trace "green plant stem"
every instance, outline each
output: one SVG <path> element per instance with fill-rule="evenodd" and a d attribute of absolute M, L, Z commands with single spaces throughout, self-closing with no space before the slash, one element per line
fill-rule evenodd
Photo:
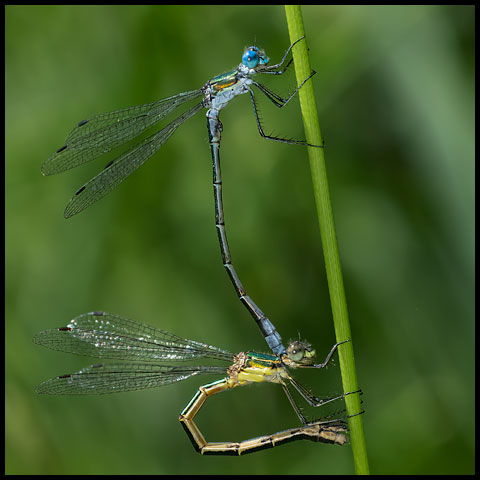
<path fill-rule="evenodd" d="M 324 148 L 308 147 L 308 151 L 322 244 L 332 309 L 333 319 L 337 342 L 352 339 L 350 328 L 346 301 L 329 192 L 325 161 Z M 322 145 L 322 139 L 318 119 L 312 81 L 308 80 L 300 90 L 299 96 L 307 143 L 314 145 Z M 369 470 L 367 457 L 362 414 L 349 418 L 349 429 L 355 468 L 357 474 L 368 474 Z M 344 393 L 358 390 L 353 349 L 353 340 L 338 347 Z M 292 51 L 298 85 L 311 74 L 308 56 L 307 41 L 302 41 L 293 47 Z M 285 8 L 291 43 L 305 35 L 301 10 L 300 6 L 288 5 Z M 357 393 L 345 397 L 348 415 L 353 415 L 361 411 L 360 397 Z"/>

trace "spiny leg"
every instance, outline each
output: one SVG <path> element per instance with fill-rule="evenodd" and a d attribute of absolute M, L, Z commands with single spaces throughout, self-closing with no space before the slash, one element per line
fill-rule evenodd
<path fill-rule="evenodd" d="M 282 387 L 289 401 L 295 412 L 300 420 L 304 425 L 308 423 L 306 419 L 302 413 L 301 413 L 300 409 L 296 404 L 287 387 L 285 384 L 282 384 Z"/>
<path fill-rule="evenodd" d="M 289 377 L 288 381 L 289 380 L 292 385 L 309 404 L 314 407 L 318 407 L 334 401 L 342 399 L 346 396 L 356 393 L 361 393 L 362 391 L 360 389 L 355 391 L 349 392 L 339 395 L 335 397 L 329 397 L 321 399 L 314 395 L 308 390 L 304 387 L 292 377 Z"/>
<path fill-rule="evenodd" d="M 290 65 L 291 61 L 290 61 L 282 72 L 276 72 L 272 71 L 282 66 L 286 59 L 293 46 L 306 37 L 302 36 L 290 45 L 286 51 L 282 59 L 279 63 L 275 65 L 265 66 L 263 69 L 259 70 L 259 73 L 267 73 L 280 74 L 284 72 L 288 67 Z"/>
<path fill-rule="evenodd" d="M 337 349 L 339 345 L 346 343 L 350 341 L 350 339 L 340 342 L 336 343 L 332 348 L 331 350 L 323 362 L 319 364 L 309 365 L 301 365 L 298 367 L 303 368 L 324 368 L 327 366 L 331 359 L 334 353 Z"/>
<path fill-rule="evenodd" d="M 253 92 L 250 88 L 249 91 L 251 97 L 253 109 L 258 129 L 260 134 L 263 138 L 280 142 L 289 144 L 293 144 L 309 146 L 314 147 L 323 148 L 323 145 L 315 145 L 311 144 L 304 140 L 300 140 L 286 139 L 278 137 L 271 136 L 265 134 L 259 118 L 256 104 L 255 97 Z"/>
<path fill-rule="evenodd" d="M 355 393 L 361 393 L 360 389 L 352 392 L 348 392 L 336 397 L 328 398 L 324 399 L 320 399 L 314 395 L 293 378 L 294 377 L 289 376 L 288 379 L 294 387 L 311 406 L 317 407 L 336 400 L 343 398 L 348 395 Z M 327 366 L 336 350 L 337 350 L 339 345 L 346 343 L 351 340 L 350 339 L 340 342 L 336 343 L 331 349 L 327 356 L 323 362 L 319 364 L 309 365 L 296 365 L 300 368 L 324 368 Z"/>
<path fill-rule="evenodd" d="M 281 75 L 286 72 L 289 67 L 293 62 L 293 58 L 291 59 L 290 59 L 286 66 L 285 66 L 283 70 L 275 70 L 269 71 L 259 70 L 258 69 L 256 73 L 269 74 L 277 75 Z"/>
<path fill-rule="evenodd" d="M 284 107 L 296 94 L 302 87 L 305 83 L 307 81 L 315 75 L 316 71 L 313 70 L 311 74 L 285 99 L 265 86 L 256 81 L 252 79 L 252 84 L 259 88 L 272 103 L 279 108 Z"/>

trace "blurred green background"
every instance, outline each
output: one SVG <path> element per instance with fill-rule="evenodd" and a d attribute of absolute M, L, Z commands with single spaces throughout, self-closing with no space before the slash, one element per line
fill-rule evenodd
<path fill-rule="evenodd" d="M 62 212 L 72 193 L 104 166 L 107 158 L 58 176 L 42 178 L 39 166 L 57 149 L 77 122 L 90 115 L 149 102 L 201 86 L 210 78 L 238 65 L 245 46 L 262 45 L 273 60 L 280 59 L 289 43 L 283 7 L 274 6 L 6 6 L 6 472 L 10 474 L 270 474 L 353 473 L 351 449 L 302 441 L 243 457 L 202 457 L 195 453 L 176 418 L 199 386 L 217 378 L 199 377 L 161 389 L 95 397 L 51 397 L 34 395 L 33 388 L 46 378 L 71 372 L 96 361 L 43 349 L 30 341 L 34 332 L 64 325 L 76 315 L 101 308 L 236 352 L 247 349 L 267 350 L 258 328 L 237 299 L 222 266 L 214 224 L 210 158 L 204 111 L 183 125 L 155 157 L 105 199 L 67 222 Z M 372 474 L 474 473 L 474 6 L 306 6 L 303 10 L 322 132 L 326 142 L 326 158 L 360 384 L 364 391 L 366 441 Z M 335 341 L 306 149 L 263 140 L 258 134 L 248 97 L 244 95 L 223 111 L 222 151 L 226 220 L 234 263 L 248 292 L 276 325 L 285 340 L 299 336 L 313 343 L 322 359 Z M 297 420 L 281 389 L 273 385 L 256 385 L 211 398 L 197 418 L 207 439 L 236 441 L 298 425 Z M 264 102 L 259 106 L 267 133 L 302 138 L 298 101 L 283 112 Z M 339 366 L 298 376 L 318 394 L 327 395 L 341 389 Z M 295 81 L 275 79 L 269 85 L 284 94 Z"/>

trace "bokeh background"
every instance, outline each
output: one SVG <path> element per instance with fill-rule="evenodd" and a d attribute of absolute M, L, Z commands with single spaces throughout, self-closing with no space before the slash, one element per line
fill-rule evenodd
<path fill-rule="evenodd" d="M 353 473 L 351 449 L 301 441 L 244 457 L 202 457 L 195 453 L 176 418 L 199 386 L 216 378 L 198 377 L 161 389 L 95 397 L 38 397 L 32 389 L 46 378 L 78 370 L 96 360 L 41 349 L 30 341 L 34 332 L 64 325 L 76 315 L 101 308 L 236 352 L 247 349 L 267 349 L 260 332 L 235 295 L 222 266 L 214 224 L 210 156 L 203 112 L 180 128 L 158 154 L 107 197 L 68 222 L 62 212 L 72 193 L 106 164 L 108 157 L 55 177 L 41 177 L 40 166 L 59 146 L 76 123 L 90 115 L 149 102 L 201 86 L 210 78 L 237 66 L 245 46 L 262 45 L 273 60 L 280 59 L 289 43 L 283 7 L 273 6 L 6 6 L 6 404 L 6 472 L 12 474 L 270 474 Z M 474 6 L 305 6 L 303 11 L 321 125 L 326 144 L 326 159 L 353 336 L 359 384 L 364 389 L 365 427 L 371 472 L 378 474 L 474 473 Z M 222 151 L 226 221 L 234 262 L 247 291 L 277 326 L 285 340 L 299 336 L 311 340 L 322 358 L 335 341 L 306 149 L 267 141 L 259 137 L 247 95 L 224 109 Z M 281 389 L 273 385 L 256 385 L 211 398 L 197 417 L 208 440 L 240 440 L 298 425 L 297 420 Z M 281 136 L 303 137 L 298 102 L 281 112 L 266 102 L 259 104 L 266 130 Z M 327 395 L 342 388 L 338 366 L 298 376 L 318 394 Z M 268 84 L 284 94 L 294 82 L 294 75 Z"/>

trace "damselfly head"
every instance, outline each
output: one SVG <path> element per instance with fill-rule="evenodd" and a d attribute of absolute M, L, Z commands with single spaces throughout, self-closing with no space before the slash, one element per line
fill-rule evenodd
<path fill-rule="evenodd" d="M 286 357 L 293 363 L 300 365 L 310 365 L 314 364 L 315 357 L 316 353 L 315 351 L 308 342 L 298 340 L 290 343 L 287 349 Z"/>
<path fill-rule="evenodd" d="M 252 46 L 247 48 L 242 58 L 242 64 L 251 69 L 255 68 L 260 65 L 265 65 L 269 63 L 269 58 L 264 51 L 254 46 Z"/>

